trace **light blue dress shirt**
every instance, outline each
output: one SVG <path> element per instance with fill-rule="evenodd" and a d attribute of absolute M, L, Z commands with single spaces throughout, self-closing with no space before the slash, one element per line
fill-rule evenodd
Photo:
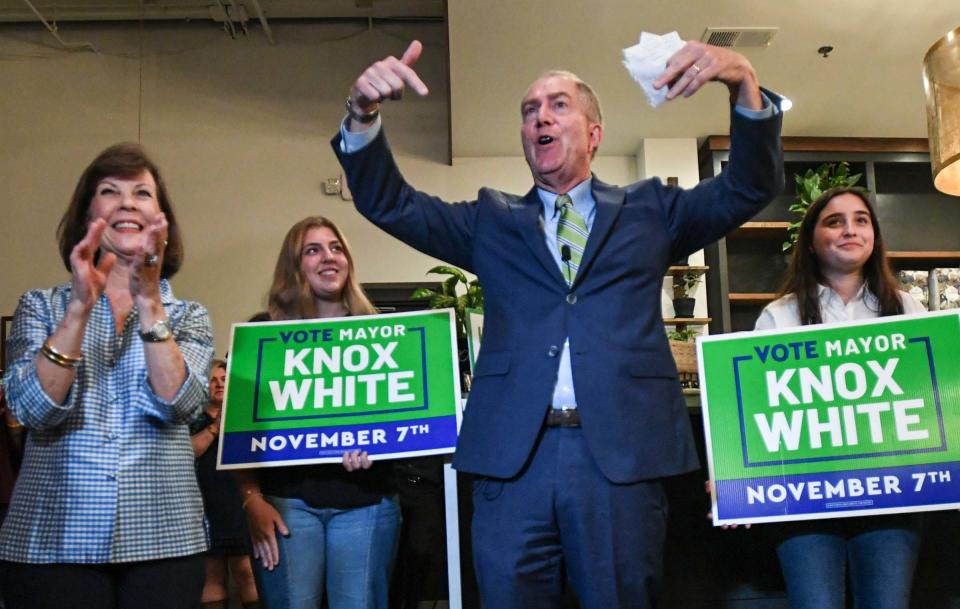
<path fill-rule="evenodd" d="M 560 215 L 555 204 L 558 194 L 537 187 L 536 191 L 543 205 L 544 234 L 547 248 L 561 272 L 566 276 L 566 264 L 561 257 L 557 240 L 557 227 Z M 576 401 L 568 337 L 564 342 L 559 365 L 557 381 L 553 393 L 552 406 L 557 409 L 576 408 Z M 584 219 L 588 231 L 592 230 L 596 213 L 596 202 L 592 193 L 592 177 L 580 183 L 567 193 L 572 199 L 574 208 Z"/>

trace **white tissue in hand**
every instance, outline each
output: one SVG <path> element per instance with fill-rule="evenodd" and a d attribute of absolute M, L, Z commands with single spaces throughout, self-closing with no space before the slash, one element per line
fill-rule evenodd
<path fill-rule="evenodd" d="M 663 35 L 658 35 L 645 32 L 641 32 L 639 44 L 623 49 L 623 63 L 633 79 L 640 85 L 652 107 L 656 108 L 665 101 L 668 89 L 667 85 L 658 90 L 653 88 L 653 81 L 665 71 L 667 60 L 683 46 L 684 42 L 676 31 Z"/>

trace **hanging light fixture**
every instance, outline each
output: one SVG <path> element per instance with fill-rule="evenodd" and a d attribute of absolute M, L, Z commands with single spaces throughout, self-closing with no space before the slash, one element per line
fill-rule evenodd
<path fill-rule="evenodd" d="M 960 196 L 960 26 L 934 43 L 925 55 L 923 71 L 929 144 L 934 184 L 937 189 L 949 195 Z"/>

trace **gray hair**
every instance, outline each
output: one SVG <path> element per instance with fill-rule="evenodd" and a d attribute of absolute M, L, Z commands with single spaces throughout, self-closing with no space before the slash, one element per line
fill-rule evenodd
<path fill-rule="evenodd" d="M 596 93 L 592 87 L 578 76 L 570 71 L 562 70 L 550 70 L 543 73 L 537 80 L 552 77 L 559 77 L 567 79 L 573 82 L 576 86 L 586 106 L 586 112 L 588 119 L 592 122 L 602 125 L 603 123 L 601 107 L 599 99 Z"/>

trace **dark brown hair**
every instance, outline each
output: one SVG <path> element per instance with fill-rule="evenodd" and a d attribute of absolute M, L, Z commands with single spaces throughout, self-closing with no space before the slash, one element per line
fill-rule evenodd
<path fill-rule="evenodd" d="M 818 259 L 813 249 L 813 233 L 823 209 L 835 197 L 845 194 L 851 194 L 862 200 L 868 211 L 874 232 L 874 245 L 870 256 L 863 266 L 862 272 L 868 289 L 878 300 L 880 316 L 896 315 L 905 312 L 899 293 L 899 285 L 891 270 L 887 259 L 885 246 L 875 210 L 866 190 L 858 187 L 836 187 L 826 191 L 811 204 L 803 218 L 783 285 L 776 297 L 794 294 L 797 300 L 799 317 L 803 325 L 823 323 L 819 297 L 819 285 L 825 283 Z"/>
<path fill-rule="evenodd" d="M 372 314 L 376 312 L 363 290 L 356 276 L 353 257 L 349 245 L 341 232 L 331 220 L 320 216 L 310 216 L 296 223 L 285 236 L 276 264 L 273 282 L 268 296 L 268 312 L 271 320 L 301 319 L 316 317 L 315 297 L 308 282 L 300 270 L 303 243 L 307 232 L 312 228 L 323 227 L 330 229 L 341 243 L 348 265 L 348 277 L 341 296 L 344 305 L 351 315 Z"/>
<path fill-rule="evenodd" d="M 121 143 L 109 147 L 99 154 L 80 176 L 69 205 L 58 226 L 57 233 L 61 257 L 67 270 L 71 271 L 70 256 L 73 249 L 86 235 L 89 219 L 89 208 L 99 182 L 107 177 L 130 178 L 147 170 L 156 182 L 158 204 L 168 223 L 168 233 L 161 271 L 161 277 L 170 278 L 180 269 L 183 259 L 183 243 L 167 189 L 158 168 L 138 143 Z"/>

